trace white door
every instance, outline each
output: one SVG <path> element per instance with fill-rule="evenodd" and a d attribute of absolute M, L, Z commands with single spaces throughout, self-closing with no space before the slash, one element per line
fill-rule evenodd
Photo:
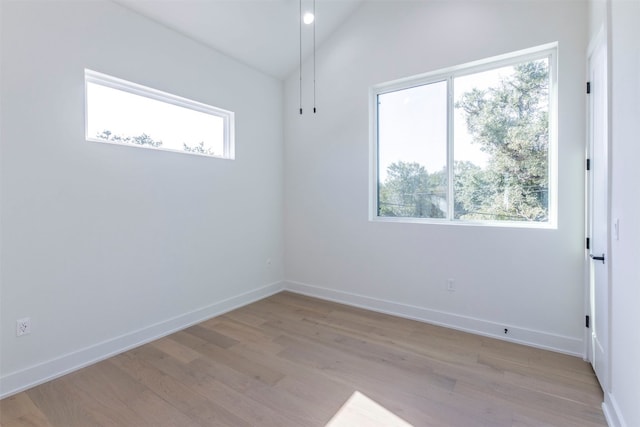
<path fill-rule="evenodd" d="M 601 385 L 605 391 L 609 390 L 608 384 L 609 370 L 609 261 L 608 253 L 609 243 L 609 207 L 608 190 L 609 186 L 608 171 L 608 106 L 607 83 L 607 58 L 605 41 L 602 39 L 596 44 L 589 58 L 590 93 L 589 97 L 589 156 L 590 160 L 588 205 L 590 249 L 590 346 L 589 357 Z"/>

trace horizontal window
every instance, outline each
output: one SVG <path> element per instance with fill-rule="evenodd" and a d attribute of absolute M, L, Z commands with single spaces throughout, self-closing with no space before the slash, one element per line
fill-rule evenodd
<path fill-rule="evenodd" d="M 555 76 L 555 47 L 545 47 L 503 56 L 374 87 L 371 92 L 372 106 L 372 219 L 427 222 L 442 221 L 490 224 L 551 226 L 555 225 Z"/>
<path fill-rule="evenodd" d="M 234 159 L 234 113 L 221 109 L 85 69 L 86 111 L 86 140 L 111 143 L 231 159 Z"/>

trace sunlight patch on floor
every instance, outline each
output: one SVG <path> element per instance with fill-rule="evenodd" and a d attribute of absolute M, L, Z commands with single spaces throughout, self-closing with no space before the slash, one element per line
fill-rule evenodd
<path fill-rule="evenodd" d="M 326 427 L 344 427 L 363 426 L 374 427 L 378 426 L 399 427 L 414 427 L 402 419 L 376 402 L 356 390 L 326 425 Z"/>

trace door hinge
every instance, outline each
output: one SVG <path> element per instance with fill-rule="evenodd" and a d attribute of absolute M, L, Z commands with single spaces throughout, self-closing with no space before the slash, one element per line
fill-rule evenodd
<path fill-rule="evenodd" d="M 591 93 L 591 84 L 590 82 L 586 82 L 586 93 L 589 94 Z"/>
<path fill-rule="evenodd" d="M 589 171 L 591 170 L 591 161 L 590 159 L 586 159 L 586 170 Z"/>
<path fill-rule="evenodd" d="M 588 236 L 586 239 L 586 249 L 589 250 L 590 248 L 590 239 Z"/>
<path fill-rule="evenodd" d="M 585 327 L 588 328 L 590 327 L 590 317 L 591 316 L 587 315 L 585 317 Z"/>

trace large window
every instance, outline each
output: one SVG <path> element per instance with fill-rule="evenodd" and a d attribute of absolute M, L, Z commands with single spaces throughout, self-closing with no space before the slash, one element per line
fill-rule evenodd
<path fill-rule="evenodd" d="M 234 113 L 194 101 L 85 69 L 86 107 L 86 139 L 92 141 L 112 143 L 230 159 L 234 159 Z"/>
<path fill-rule="evenodd" d="M 372 219 L 430 222 L 443 221 L 486 224 L 554 226 L 556 214 L 555 151 L 556 46 L 548 45 L 441 71 L 379 85 L 371 89 L 372 109 Z"/>

